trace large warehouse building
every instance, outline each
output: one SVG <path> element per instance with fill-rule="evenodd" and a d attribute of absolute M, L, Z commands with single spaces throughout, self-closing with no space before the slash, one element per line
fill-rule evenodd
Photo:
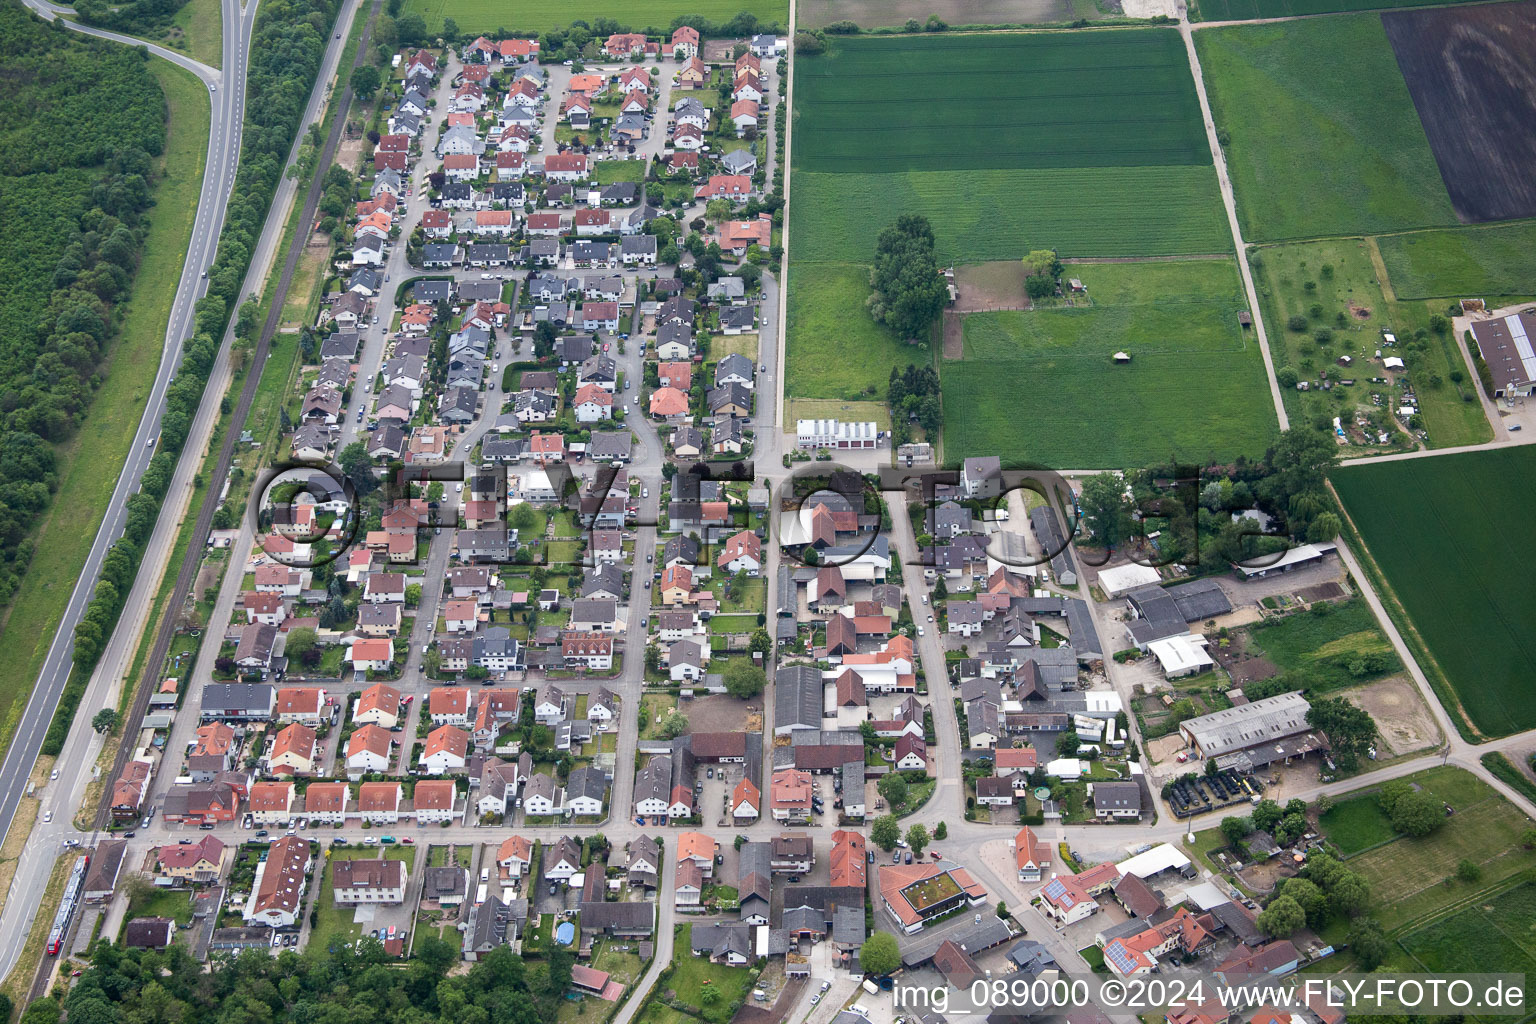
<path fill-rule="evenodd" d="M 1298 690 L 1239 705 L 1186 721 L 1179 726 L 1181 734 L 1199 760 L 1215 759 L 1221 768 L 1249 769 L 1326 749 L 1326 739 L 1311 729 L 1306 716 L 1311 707 Z"/>
<path fill-rule="evenodd" d="M 1474 321 L 1471 326 L 1473 336 L 1492 377 L 1495 397 L 1508 398 L 1530 396 L 1536 389 L 1536 349 L 1532 346 L 1536 335 L 1536 315 L 1522 312 L 1492 319 Z"/>

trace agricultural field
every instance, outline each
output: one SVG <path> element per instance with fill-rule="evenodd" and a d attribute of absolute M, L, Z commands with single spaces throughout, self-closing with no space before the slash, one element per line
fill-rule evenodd
<path fill-rule="evenodd" d="M 1470 223 L 1536 216 L 1536 180 L 1530 169 L 1536 161 L 1536 136 L 1523 128 L 1536 102 L 1536 87 L 1525 70 L 1536 64 L 1536 5 L 1512 3 L 1386 13 L 1381 19 L 1459 218 Z"/>
<path fill-rule="evenodd" d="M 800 59 L 796 69 L 795 169 L 847 173 L 905 170 L 944 171 L 1012 167 L 1101 167 L 1208 164 L 1211 160 L 1183 44 L 1172 29 L 1087 33 L 860 37 L 836 39 L 831 55 Z M 924 94 L 918 103 L 906 87 L 914 67 L 923 67 Z M 1072 97 L 1069 117 L 1059 104 L 1063 96 Z"/>
<path fill-rule="evenodd" d="M 851 21 L 865 29 L 900 26 L 912 18 L 925 22 L 930 15 L 937 15 L 953 28 L 968 25 L 1002 25 L 1065 22 L 1081 18 L 1094 19 L 1105 14 L 1093 0 L 802 0 L 797 9 L 797 26 L 804 28 L 820 28 L 839 21 Z"/>
<path fill-rule="evenodd" d="M 1405 969 L 1441 974 L 1452 972 L 1536 972 L 1536 945 L 1530 925 L 1536 910 L 1536 882 L 1527 880 L 1499 892 L 1493 893 L 1460 911 L 1404 936 L 1399 941 L 1402 949 L 1414 962 Z"/>
<path fill-rule="evenodd" d="M 1229 261 L 1072 264 L 1067 273 L 1082 280 L 1093 303 L 1090 307 L 968 314 L 964 324 L 964 359 L 942 365 L 947 461 L 986 453 L 1073 469 L 1137 465 L 1172 456 L 1199 460 L 1261 454 L 1276 427 L 1258 344 L 1238 326 L 1236 315 L 1243 306 L 1234 262 Z M 1133 355 L 1130 365 L 1115 365 L 1111 356 L 1122 349 Z"/>
<path fill-rule="evenodd" d="M 1361 14 L 1272 24 L 1202 29 L 1194 34 L 1215 122 L 1223 137 L 1245 239 L 1261 241 L 1371 233 L 1458 223 L 1409 91 L 1377 14 Z"/>
<path fill-rule="evenodd" d="M 1446 229 L 1382 236 L 1375 239 L 1397 298 L 1486 298 L 1495 309 L 1505 297 L 1527 297 L 1536 292 L 1536 220 L 1508 224 Z"/>
<path fill-rule="evenodd" d="M 864 307 L 869 291 L 868 268 L 854 265 L 823 265 L 812 268 L 791 264 L 786 327 L 790 340 L 786 372 L 786 392 L 799 397 L 829 399 L 884 399 L 891 367 L 930 361 L 928 347 L 914 347 L 898 341 L 887 328 L 873 320 Z"/>
<path fill-rule="evenodd" d="M 1403 423 L 1392 416 L 1411 387 L 1420 414 L 1409 423 L 1426 431 L 1430 447 L 1482 443 L 1493 435 L 1476 392 L 1476 383 L 1450 332 L 1438 335 L 1430 329 L 1431 315 L 1445 312 L 1444 302 L 1389 301 L 1383 290 L 1371 239 L 1340 238 L 1262 247 L 1250 258 L 1277 372 L 1289 367 L 1310 389 L 1283 389 L 1291 421 L 1330 431 L 1334 417 L 1342 419 L 1352 448 L 1376 448 L 1382 431 L 1390 435 L 1386 447 L 1409 443 Z M 1407 378 L 1388 383 L 1377 352 L 1404 358 Z M 1383 332 L 1393 333 L 1400 343 L 1395 348 L 1384 348 Z M 1355 380 L 1355 385 L 1323 387 L 1325 381 Z M 1356 425 L 1363 415 L 1369 430 Z M 1300 331 L 1289 325 L 1299 316 Z"/>
<path fill-rule="evenodd" d="M 1189 7 L 1191 21 L 1246 20 L 1356 11 L 1417 6 L 1424 0 L 1194 0 Z M 1449 3 L 1472 3 L 1478 0 L 1444 0 Z"/>
<path fill-rule="evenodd" d="M 1455 810 L 1444 826 L 1423 839 L 1402 836 L 1352 857 L 1348 865 L 1363 875 L 1378 898 L 1377 917 L 1389 932 L 1465 900 L 1475 888 L 1454 878 L 1459 862 L 1466 858 L 1482 868 L 1482 886 L 1496 887 L 1502 882 L 1536 866 L 1536 853 L 1522 847 L 1522 833 L 1531 826 L 1531 820 L 1479 779 L 1458 767 L 1438 767 L 1406 777 L 1409 781 L 1430 791 Z"/>
<path fill-rule="evenodd" d="M 932 358 L 900 344 L 869 319 L 864 265 L 872 258 L 879 233 L 903 213 L 924 214 L 935 229 L 937 258 L 946 265 L 1016 260 L 1031 249 L 1053 248 L 1066 258 L 1227 254 L 1232 247 L 1182 43 L 1172 30 L 1140 29 L 1099 32 L 836 38 L 829 54 L 797 60 L 790 228 L 790 287 L 788 394 L 812 399 L 879 400 L 892 367 Z M 934 86 L 932 98 L 915 106 L 899 87 L 916 66 Z M 994 408 L 1013 402 L 1006 376 L 992 373 L 982 383 Z M 1062 116 L 1062 95 L 1076 96 L 1070 116 Z M 978 367 L 952 367 L 958 378 L 978 374 Z M 1169 361 L 1168 375 L 1188 374 Z"/>
<path fill-rule="evenodd" d="M 1497 736 L 1536 727 L 1536 710 L 1529 667 L 1536 652 L 1536 597 L 1520 559 L 1510 557 L 1510 544 L 1528 530 L 1536 449 L 1520 447 L 1335 469 L 1329 478 L 1406 617 L 1408 630 L 1421 639 L 1429 657 L 1419 659 L 1449 707 L 1457 703 L 1478 733 Z"/>
<path fill-rule="evenodd" d="M 1318 604 L 1311 610 L 1268 620 L 1249 628 L 1252 644 L 1283 673 L 1288 683 L 1306 687 L 1309 692 L 1320 693 L 1353 685 L 1401 671 L 1402 666 L 1385 634 L 1381 631 L 1367 603 L 1357 598 L 1337 604 Z"/>
<path fill-rule="evenodd" d="M 921 213 L 934 225 L 938 258 L 948 264 L 1017 259 L 1031 248 L 1050 247 L 1066 258 L 1230 254 L 1233 246 L 1211 166 L 1188 166 L 1049 168 L 1006 168 L 944 172 L 920 171 L 860 175 L 856 180 L 842 174 L 795 170 L 790 208 L 791 258 L 794 263 L 861 262 L 871 259 L 878 234 L 902 213 Z M 1009 196 L 1028 196 L 1029 202 L 1005 201 Z M 795 151 L 802 146 L 797 123 Z"/>
<path fill-rule="evenodd" d="M 788 0 L 592 0 L 575 4 L 561 0 L 526 0 L 513 6 L 491 0 L 406 0 L 402 14 L 422 14 L 430 31 L 440 29 L 445 18 L 453 18 L 462 32 L 496 34 L 503 28 L 511 32 L 541 33 L 550 29 L 569 26 L 573 20 L 613 19 L 630 30 L 658 34 L 680 16 L 696 15 L 717 23 L 728 22 L 744 11 L 752 13 L 765 25 L 784 25 L 788 23 Z"/>

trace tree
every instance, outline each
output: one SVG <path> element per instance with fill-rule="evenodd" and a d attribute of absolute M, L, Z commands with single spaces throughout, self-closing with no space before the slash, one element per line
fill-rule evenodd
<path fill-rule="evenodd" d="M 1397 800 L 1390 816 L 1392 825 L 1395 830 L 1412 837 L 1424 837 L 1437 830 L 1444 823 L 1445 817 L 1442 801 L 1426 790 L 1417 790 L 1406 794 Z"/>
<path fill-rule="evenodd" d="M 919 215 L 903 214 L 878 237 L 871 279 L 872 292 L 868 304 L 872 317 L 892 329 L 900 338 L 924 341 L 947 300 L 947 287 L 935 261 L 933 230 L 927 219 Z"/>
<path fill-rule="evenodd" d="M 1306 716 L 1309 724 L 1325 733 L 1330 741 L 1331 755 L 1340 769 L 1347 772 L 1355 770 L 1362 757 L 1366 755 L 1377 739 L 1376 722 L 1369 713 L 1341 697 L 1313 699 Z"/>
<path fill-rule="evenodd" d="M 761 653 L 765 654 L 771 650 L 773 641 L 765 629 L 759 628 L 752 633 L 749 642 L 749 651 L 753 653 Z"/>
<path fill-rule="evenodd" d="M 1255 922 L 1259 929 L 1270 937 L 1279 938 L 1288 936 L 1306 924 L 1306 913 L 1294 899 L 1282 894 L 1274 899 L 1257 917 Z"/>
<path fill-rule="evenodd" d="M 1471 883 L 1479 881 L 1483 874 L 1482 869 L 1477 863 L 1468 858 L 1464 858 L 1457 864 L 1456 876 L 1460 881 Z"/>
<path fill-rule="evenodd" d="M 93 716 L 91 726 L 96 733 L 110 733 L 115 732 L 120 722 L 120 716 L 117 710 L 112 708 L 102 708 Z"/>
<path fill-rule="evenodd" d="M 1297 841 L 1307 830 L 1307 821 L 1303 815 L 1287 813 L 1274 830 L 1275 841 L 1282 845 L 1288 845 Z"/>
<path fill-rule="evenodd" d="M 382 83 L 382 75 L 379 68 L 370 63 L 356 68 L 352 71 L 351 82 L 354 93 L 363 100 L 370 100 L 376 93 Z"/>
<path fill-rule="evenodd" d="M 422 16 L 415 14 L 409 14 L 396 20 L 396 34 L 399 44 L 403 47 L 409 48 L 421 45 L 427 39 L 427 31 L 425 22 Z"/>
<path fill-rule="evenodd" d="M 308 652 L 315 649 L 318 643 L 315 630 L 307 627 L 301 627 L 289 631 L 285 651 L 286 655 L 290 657 L 301 658 Z"/>
<path fill-rule="evenodd" d="M 1220 823 L 1220 830 L 1230 846 L 1235 846 L 1243 840 L 1251 831 L 1251 823 L 1246 817 L 1236 816 L 1226 816 Z"/>
<path fill-rule="evenodd" d="M 1108 548 L 1117 547 L 1130 536 L 1132 525 L 1124 482 L 1112 474 L 1104 473 L 1090 477 L 1084 481 L 1080 499 L 1083 523 L 1088 529 L 1096 545 Z"/>
<path fill-rule="evenodd" d="M 743 699 L 753 698 L 762 693 L 766 684 L 765 671 L 752 663 L 749 659 L 738 657 L 730 660 L 724 672 L 724 685 L 730 695 Z"/>
<path fill-rule="evenodd" d="M 878 791 L 885 799 L 893 810 L 898 809 L 905 804 L 908 796 L 908 787 L 906 781 L 900 774 L 892 773 L 882 777 L 877 785 Z"/>
<path fill-rule="evenodd" d="M 373 489 L 377 482 L 373 474 L 372 460 L 368 453 L 366 444 L 362 441 L 355 441 L 343 448 L 338 456 L 338 464 L 359 492 L 366 493 Z"/>
<path fill-rule="evenodd" d="M 1280 894 L 1296 901 L 1306 915 L 1308 924 L 1314 927 L 1321 925 L 1326 919 L 1329 909 L 1328 899 L 1319 887 L 1310 880 L 1298 877 L 1294 877 L 1285 880 L 1279 890 Z"/>
<path fill-rule="evenodd" d="M 670 740 L 686 733 L 689 727 L 689 722 L 686 715 L 674 712 L 663 720 L 659 728 L 660 735 L 663 739 Z"/>
<path fill-rule="evenodd" d="M 1068 730 L 1059 733 L 1056 739 L 1056 753 L 1061 757 L 1071 757 L 1075 755 L 1082 741 L 1075 731 Z"/>
<path fill-rule="evenodd" d="M 871 826 L 870 838 L 875 845 L 888 852 L 895 848 L 896 842 L 900 835 L 900 828 L 898 820 L 891 814 L 887 814 L 875 819 Z"/>
<path fill-rule="evenodd" d="M 1265 799 L 1256 805 L 1252 814 L 1252 822 L 1255 828 L 1262 831 L 1271 831 L 1283 816 L 1283 811 L 1279 804 L 1271 799 Z"/>
<path fill-rule="evenodd" d="M 936 841 L 941 841 L 947 838 L 948 834 L 947 829 L 947 824 L 943 821 L 939 821 L 935 827 L 932 834 L 932 838 Z"/>
<path fill-rule="evenodd" d="M 1369 886 L 1363 876 L 1353 871 L 1344 871 L 1328 890 L 1330 905 L 1333 912 L 1343 916 L 1354 916 L 1364 910 L 1369 903 Z"/>
<path fill-rule="evenodd" d="M 1213 778 L 1221 772 L 1216 760 L 1213 757 L 1206 762 L 1204 773 L 1207 778 Z"/>
<path fill-rule="evenodd" d="M 895 938 L 886 932 L 876 932 L 863 942 L 860 952 L 860 963 L 863 970 L 869 974 L 878 977 L 885 977 L 895 972 L 901 965 L 900 952 Z"/>
<path fill-rule="evenodd" d="M 927 846 L 931 838 L 926 828 L 918 823 L 914 823 L 907 831 L 905 837 L 913 852 L 914 857 L 920 857 Z"/>
<path fill-rule="evenodd" d="M 416 607 L 420 605 L 422 594 L 422 585 L 413 583 L 406 586 L 405 591 L 405 600 L 406 604 L 412 607 Z"/>
<path fill-rule="evenodd" d="M 1359 968 L 1365 971 L 1373 970 L 1387 959 L 1390 954 L 1390 945 L 1378 922 L 1370 918 L 1361 918 L 1356 920 L 1347 937 L 1347 943 Z"/>

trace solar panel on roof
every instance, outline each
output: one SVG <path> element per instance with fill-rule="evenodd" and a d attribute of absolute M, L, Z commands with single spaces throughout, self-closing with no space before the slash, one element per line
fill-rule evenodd
<path fill-rule="evenodd" d="M 1123 973 L 1132 973 L 1136 966 L 1134 956 L 1117 940 L 1105 948 L 1104 955 Z"/>
<path fill-rule="evenodd" d="M 1047 885 L 1044 891 L 1046 896 L 1052 899 L 1059 899 L 1065 891 L 1065 885 L 1058 879 L 1053 878 Z"/>

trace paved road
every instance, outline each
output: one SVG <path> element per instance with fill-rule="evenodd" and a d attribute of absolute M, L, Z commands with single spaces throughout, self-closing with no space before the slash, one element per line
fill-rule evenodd
<path fill-rule="evenodd" d="M 151 51 L 191 70 L 211 88 L 211 126 L 202 187 L 191 240 L 168 324 L 161 361 L 144 411 L 107 510 L 30 697 L 21 724 L 0 765 L 0 837 L 8 831 L 72 666 L 72 632 L 87 608 L 108 548 L 124 532 L 127 499 L 139 489 L 139 482 L 154 453 L 151 442 L 158 437 L 166 392 L 193 325 L 193 307 L 205 288 L 203 274 L 212 264 L 238 157 L 245 97 L 245 56 L 256 6 L 252 2 L 248 21 L 243 21 L 238 0 L 222 0 L 226 71 L 221 72 L 163 48 L 151 46 Z M 144 45 L 138 40 L 76 25 L 66 19 L 63 23 L 88 34 L 134 45 Z M 31 0 L 32 9 L 49 20 L 60 15 L 60 9 L 39 0 Z M 0 939 L 0 961 L 8 964 L 4 948 L 12 942 Z"/>

